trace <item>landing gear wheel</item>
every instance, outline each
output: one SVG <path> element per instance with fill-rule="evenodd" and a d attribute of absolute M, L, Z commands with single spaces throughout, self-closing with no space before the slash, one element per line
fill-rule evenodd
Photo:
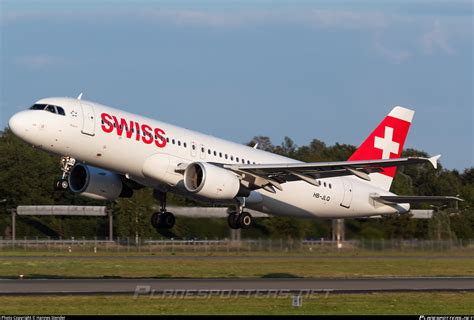
<path fill-rule="evenodd" d="M 160 212 L 156 212 L 152 214 L 151 219 L 151 223 L 152 225 L 155 229 L 160 227 Z"/>
<path fill-rule="evenodd" d="M 175 224 L 176 219 L 173 213 L 166 211 L 166 192 L 158 190 L 154 190 L 154 197 L 158 199 L 160 203 L 160 211 L 152 214 L 151 218 L 151 222 L 152 226 L 156 229 L 171 229 Z"/>
<path fill-rule="evenodd" d="M 238 217 L 238 223 L 241 229 L 247 229 L 251 227 L 253 223 L 253 219 L 251 215 L 247 212 L 242 212 Z"/>
<path fill-rule="evenodd" d="M 230 228 L 235 229 L 239 229 L 238 216 L 236 213 L 232 213 L 228 215 L 228 224 Z"/>
<path fill-rule="evenodd" d="M 60 179 L 55 182 L 55 189 L 61 191 L 65 191 L 69 189 L 69 185 L 68 180 L 64 179 Z"/>
<path fill-rule="evenodd" d="M 69 188 L 69 184 L 68 180 L 64 179 L 63 179 L 61 180 L 60 181 L 60 185 L 61 189 L 66 190 Z"/>
<path fill-rule="evenodd" d="M 161 228 L 170 229 L 175 225 L 175 217 L 172 213 L 168 212 L 165 212 L 160 214 L 160 220 L 159 225 Z"/>
<path fill-rule="evenodd" d="M 175 216 L 170 212 L 156 212 L 152 214 L 151 219 L 151 223 L 154 228 L 157 229 L 163 228 L 164 229 L 171 229 L 175 224 Z"/>

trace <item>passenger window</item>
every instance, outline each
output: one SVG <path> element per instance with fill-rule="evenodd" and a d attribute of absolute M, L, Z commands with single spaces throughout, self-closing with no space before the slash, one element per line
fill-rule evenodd
<path fill-rule="evenodd" d="M 177 143 L 178 141 L 178 146 L 182 145 L 181 144 L 181 143 L 178 139 Z"/>
<path fill-rule="evenodd" d="M 184 141 L 183 145 L 186 149 L 187 147 L 187 143 L 185 142 Z"/>
<path fill-rule="evenodd" d="M 212 150 L 208 149 L 208 153 L 210 156 L 211 152 L 211 151 Z"/>
<path fill-rule="evenodd" d="M 175 139 L 172 139 L 172 144 L 175 144 Z"/>
<path fill-rule="evenodd" d="M 231 154 L 230 158 L 233 162 L 234 158 Z"/>
<path fill-rule="evenodd" d="M 196 147 L 193 143 L 192 148 L 194 151 L 196 148 Z"/>
<path fill-rule="evenodd" d="M 250 162 L 251 161 L 247 160 L 247 164 L 250 164 Z"/>
<path fill-rule="evenodd" d="M 239 162 L 239 157 L 236 157 L 236 161 Z"/>
<path fill-rule="evenodd" d="M 217 156 L 217 152 L 215 151 L 213 152 L 214 156 Z"/>
<path fill-rule="evenodd" d="M 203 147 L 201 147 L 201 152 L 204 153 L 205 152 L 205 148 Z"/>
<path fill-rule="evenodd" d="M 222 157 L 222 153 L 220 151 L 219 156 L 221 159 Z"/>
<path fill-rule="evenodd" d="M 243 159 L 242 158 L 242 163 L 245 164 L 245 160 Z"/>
<path fill-rule="evenodd" d="M 324 187 L 326 187 L 326 182 L 324 182 Z"/>
<path fill-rule="evenodd" d="M 225 159 L 228 159 L 228 155 L 226 153 L 225 155 Z"/>
<path fill-rule="evenodd" d="M 168 144 L 170 141 L 170 140 L 167 136 L 166 140 Z"/>

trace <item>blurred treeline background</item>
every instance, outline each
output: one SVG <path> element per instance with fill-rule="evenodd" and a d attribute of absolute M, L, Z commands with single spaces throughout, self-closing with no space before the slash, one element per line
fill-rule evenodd
<path fill-rule="evenodd" d="M 0 238 L 8 239 L 11 234 L 11 221 L 9 209 L 21 205 L 106 205 L 114 211 L 114 234 L 119 237 L 135 237 L 137 232 L 142 238 L 209 239 L 221 239 L 230 237 L 226 219 L 198 219 L 178 217 L 176 225 L 171 231 L 165 234 L 159 233 L 150 225 L 150 216 L 159 206 L 159 202 L 152 197 L 152 190 L 146 188 L 135 192 L 133 197 L 112 202 L 94 201 L 71 193 L 54 191 L 53 182 L 60 176 L 59 157 L 50 155 L 26 144 L 13 135 L 9 129 L 5 129 L 0 138 Z M 378 219 L 354 219 L 346 220 L 346 239 L 434 239 L 438 240 L 459 239 L 474 239 L 474 167 L 468 168 L 462 172 L 444 169 L 441 164 L 436 171 L 429 165 L 399 167 L 391 191 L 403 195 L 458 195 L 465 200 L 459 204 L 436 208 L 437 214 L 431 219 L 411 219 L 408 215 Z M 108 232 L 106 219 L 94 217 L 31 217 L 17 218 L 17 238 L 72 238 L 106 238 Z M 306 220 L 289 218 L 273 217 L 266 219 L 256 219 L 256 226 L 248 230 L 242 230 L 242 238 L 305 239 L 329 239 L 331 235 L 331 220 L 325 219 Z M 298 146 L 287 136 L 280 145 L 274 145 L 268 137 L 260 136 L 250 141 L 249 146 L 259 142 L 259 148 L 307 162 L 345 160 L 355 151 L 355 146 L 344 144 L 327 145 L 316 138 L 307 145 Z M 168 205 L 195 206 L 206 206 L 210 204 L 197 203 L 168 193 Z M 429 156 L 421 150 L 406 149 L 401 156 Z M 432 209 L 428 204 L 419 208 Z"/>

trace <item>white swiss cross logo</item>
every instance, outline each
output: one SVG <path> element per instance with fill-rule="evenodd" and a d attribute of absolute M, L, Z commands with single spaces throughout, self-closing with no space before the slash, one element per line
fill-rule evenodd
<path fill-rule="evenodd" d="M 393 141 L 393 133 L 394 129 L 390 127 L 386 126 L 385 129 L 384 136 L 383 138 L 379 137 L 376 136 L 374 142 L 374 148 L 380 149 L 383 151 L 382 158 L 383 159 L 390 159 L 390 155 L 391 153 L 398 154 L 399 148 L 399 143 Z"/>

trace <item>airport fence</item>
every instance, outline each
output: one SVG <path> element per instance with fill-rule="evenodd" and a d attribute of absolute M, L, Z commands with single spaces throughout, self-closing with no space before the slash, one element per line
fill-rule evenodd
<path fill-rule="evenodd" d="M 223 239 L 219 240 L 157 240 L 149 239 L 117 238 L 113 241 L 105 239 L 42 239 L 38 238 L 34 239 L 23 238 L 15 240 L 0 240 L 0 252 L 67 252 L 72 253 L 76 252 L 109 253 L 117 252 L 144 253 L 170 253 L 174 254 L 181 253 L 250 253 L 255 252 L 312 254 L 346 252 L 376 252 L 465 252 L 474 254 L 474 240 L 403 240 L 359 240 L 331 241 L 323 239 L 317 240 L 250 239 L 238 240 Z"/>

